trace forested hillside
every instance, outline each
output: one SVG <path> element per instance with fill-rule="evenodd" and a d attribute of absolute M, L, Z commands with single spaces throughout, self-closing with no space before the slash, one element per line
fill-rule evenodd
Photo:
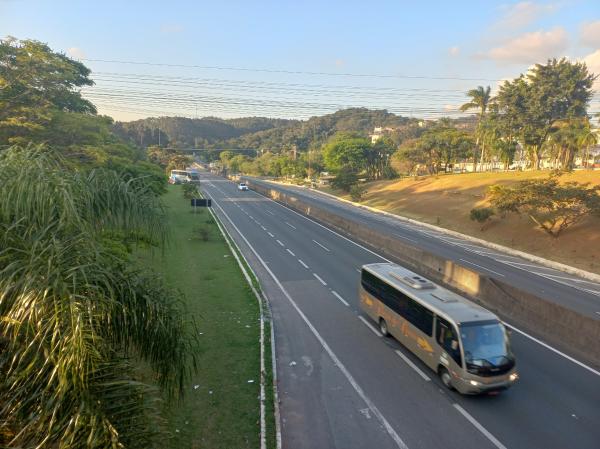
<path fill-rule="evenodd" d="M 131 122 L 117 122 L 114 127 L 117 134 L 139 146 L 158 145 L 160 129 L 160 144 L 175 147 L 236 148 L 250 148 L 278 152 L 282 149 L 288 149 L 295 145 L 299 151 L 319 147 L 330 137 L 339 132 L 349 132 L 361 134 L 366 137 L 376 127 L 389 127 L 397 129 L 395 133 L 398 141 L 418 136 L 420 119 L 399 116 L 384 110 L 371 110 L 364 108 L 352 108 L 338 111 L 332 114 L 310 118 L 306 121 L 277 119 L 261 117 L 253 117 L 230 119 L 222 119 L 211 117 L 196 119 L 177 117 L 150 118 Z"/>

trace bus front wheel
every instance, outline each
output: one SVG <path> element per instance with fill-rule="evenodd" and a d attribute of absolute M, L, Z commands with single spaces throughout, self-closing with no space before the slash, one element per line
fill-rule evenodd
<path fill-rule="evenodd" d="M 444 386 L 450 390 L 454 389 L 452 385 L 451 378 L 450 374 L 446 368 L 440 366 L 439 371 L 439 376 Z"/>
<path fill-rule="evenodd" d="M 379 323 L 380 331 L 383 336 L 387 337 L 389 334 L 389 333 L 386 321 L 382 318 L 380 318 Z"/>

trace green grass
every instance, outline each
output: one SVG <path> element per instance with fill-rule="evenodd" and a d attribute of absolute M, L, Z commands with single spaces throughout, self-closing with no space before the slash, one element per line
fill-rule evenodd
<path fill-rule="evenodd" d="M 259 448 L 260 416 L 259 401 L 260 387 L 259 306 L 236 261 L 207 210 L 200 208 L 194 214 L 179 186 L 170 186 L 163 199 L 168 208 L 170 235 L 169 245 L 163 254 L 159 252 L 138 254 L 142 261 L 150 265 L 165 277 L 168 283 L 184 292 L 187 312 L 196 323 L 198 335 L 198 371 L 186 387 L 184 399 L 163 408 L 168 430 L 163 447 L 167 449 L 210 448 Z M 267 415 L 269 428 L 273 428 L 272 409 L 272 390 L 266 390 L 267 398 L 271 398 L 271 416 Z M 270 347 L 267 360 L 270 367 Z"/>

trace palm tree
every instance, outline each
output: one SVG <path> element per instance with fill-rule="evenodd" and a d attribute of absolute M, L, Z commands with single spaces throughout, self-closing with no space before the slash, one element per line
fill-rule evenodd
<path fill-rule="evenodd" d="M 154 374 L 158 387 L 169 395 L 182 391 L 188 368 L 191 343 L 186 322 L 176 303 L 177 297 L 153 276 L 131 266 L 122 242 L 162 242 L 165 236 L 164 213 L 158 200 L 140 180 L 124 178 L 113 172 L 100 170 L 84 173 L 64 170 L 64 162 L 55 152 L 39 147 L 13 148 L 0 152 L 0 446 L 38 448 L 150 448 L 156 428 L 156 388 L 136 380 L 134 359 L 147 364 Z"/>
<path fill-rule="evenodd" d="M 479 113 L 477 131 L 477 136 L 476 145 L 479 146 L 480 138 L 481 124 L 486 112 L 491 99 L 491 90 L 490 86 L 484 87 L 479 85 L 478 88 L 467 91 L 467 96 L 471 97 L 471 101 L 462 105 L 459 109 L 463 112 L 475 108 L 479 109 Z M 485 148 L 485 144 L 482 139 L 480 166 L 482 170 L 483 168 Z M 477 171 L 476 162 L 474 165 L 474 171 Z"/>

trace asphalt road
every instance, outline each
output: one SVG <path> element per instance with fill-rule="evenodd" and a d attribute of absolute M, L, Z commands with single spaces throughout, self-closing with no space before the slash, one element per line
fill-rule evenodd
<path fill-rule="evenodd" d="M 600 284 L 517 257 L 496 251 L 469 241 L 445 234 L 389 215 L 379 214 L 332 198 L 317 191 L 295 186 L 275 184 L 256 179 L 252 180 L 257 183 L 284 191 L 292 192 L 300 198 L 352 220 L 366 225 L 386 235 L 392 235 L 408 243 L 419 247 L 485 275 L 508 282 L 512 285 L 592 317 L 600 319 Z"/>
<path fill-rule="evenodd" d="M 273 312 L 284 448 L 556 448 L 599 448 L 600 438 L 600 374 L 577 364 L 520 333 L 513 333 L 513 346 L 521 379 L 515 387 L 497 396 L 465 397 L 445 390 L 433 372 L 395 341 L 381 336 L 370 321 L 361 314 L 358 305 L 359 269 L 361 265 L 385 259 L 312 221 L 252 191 L 240 192 L 232 182 L 202 173 L 202 189 L 213 201 L 213 208 L 236 240 L 260 278 Z"/>

